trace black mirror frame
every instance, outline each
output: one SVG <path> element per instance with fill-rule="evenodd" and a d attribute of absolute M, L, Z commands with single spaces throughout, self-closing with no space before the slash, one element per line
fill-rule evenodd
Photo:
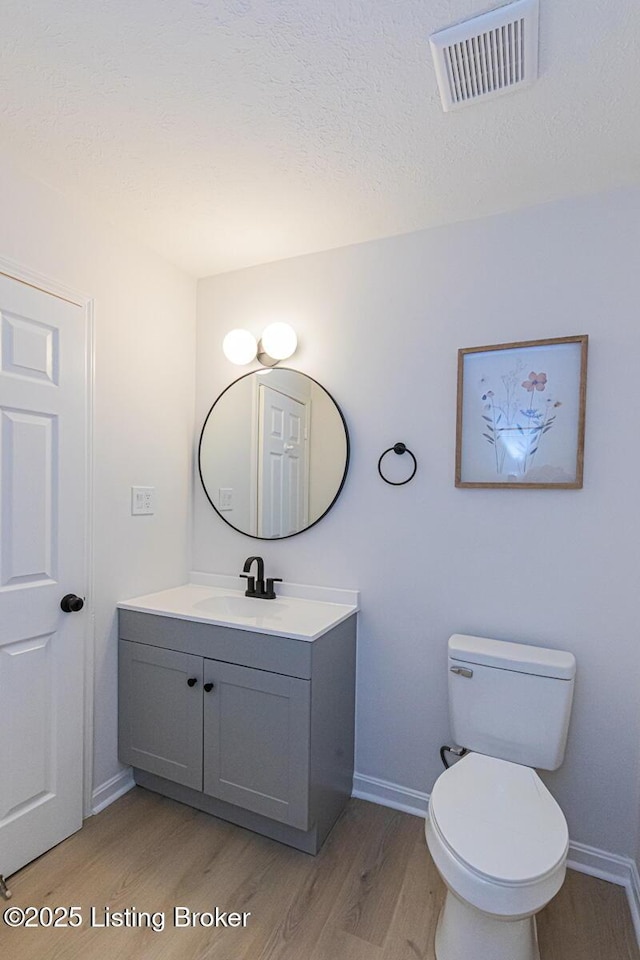
<path fill-rule="evenodd" d="M 283 537 L 261 537 L 246 532 L 233 525 L 230 521 L 226 519 L 214 504 L 207 490 L 202 473 L 201 464 L 201 451 L 203 436 L 208 421 L 216 405 L 225 394 L 239 381 L 260 372 L 255 370 L 246 373 L 232 381 L 218 396 L 210 408 L 205 418 L 200 434 L 198 445 L 198 471 L 202 488 L 208 501 L 219 518 L 232 529 L 244 536 L 267 542 L 275 542 L 292 538 L 308 531 L 327 515 L 335 504 L 345 484 L 350 462 L 350 435 L 344 415 L 341 408 L 331 393 L 316 379 L 301 371 L 291 368 L 279 367 L 278 369 L 286 369 L 306 377 L 323 390 L 333 402 L 342 422 L 345 433 L 346 450 L 344 470 L 340 484 L 334 497 L 325 510 L 318 518 L 301 530 Z"/>

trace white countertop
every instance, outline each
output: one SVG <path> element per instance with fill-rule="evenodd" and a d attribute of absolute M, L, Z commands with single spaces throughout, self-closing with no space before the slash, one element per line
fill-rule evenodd
<path fill-rule="evenodd" d="M 358 595 L 356 591 L 332 590 L 328 588 L 308 588 L 315 598 L 311 599 L 299 596 L 306 588 L 290 584 L 290 591 L 299 594 L 293 597 L 284 591 L 272 601 L 245 597 L 242 589 L 232 589 L 225 584 L 233 578 L 211 575 L 199 575 L 199 579 L 206 579 L 208 583 L 190 583 L 117 603 L 119 609 L 155 614 L 185 620 L 207 623 L 307 641 L 313 641 L 358 611 Z M 349 602 L 335 602 L 317 598 L 324 590 L 328 596 L 349 600 Z"/>

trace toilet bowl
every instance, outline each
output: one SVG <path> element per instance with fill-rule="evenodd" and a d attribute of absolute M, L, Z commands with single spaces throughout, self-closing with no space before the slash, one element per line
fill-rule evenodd
<path fill-rule="evenodd" d="M 535 914 L 551 900 L 563 884 L 568 846 L 568 828 L 562 811 L 535 771 L 530 767 L 478 753 L 470 753 L 439 777 L 432 791 L 426 825 L 426 837 L 429 850 L 447 888 L 447 894 L 438 924 L 435 947 L 437 960 L 539 960 Z"/>

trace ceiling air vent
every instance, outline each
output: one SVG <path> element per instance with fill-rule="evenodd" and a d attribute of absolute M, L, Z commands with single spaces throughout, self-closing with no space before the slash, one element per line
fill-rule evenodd
<path fill-rule="evenodd" d="M 433 34 L 430 39 L 443 108 L 447 111 L 481 99 L 487 100 L 536 80 L 538 65 L 538 0 L 515 0 L 517 1 Z"/>

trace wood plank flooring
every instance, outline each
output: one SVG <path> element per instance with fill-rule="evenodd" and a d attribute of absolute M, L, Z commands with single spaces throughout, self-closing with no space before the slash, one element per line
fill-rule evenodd
<path fill-rule="evenodd" d="M 436 960 L 433 948 L 435 924 L 445 892 L 425 845 L 422 819 L 353 799 L 316 858 L 309 856 L 137 787 L 95 818 L 88 820 L 80 832 L 10 878 L 14 899 L 0 907 L 80 906 L 84 923 L 75 929 L 11 929 L 0 921 L 0 957 L 7 960 L 212 960 Z M 538 917 L 542 960 L 640 960 L 624 891 L 619 887 L 569 871 L 563 890 Z M 175 927 L 172 921 L 175 905 L 201 912 L 225 911 L 250 912 L 245 928 Z M 97 922 L 104 922 L 104 910 L 165 913 L 165 929 L 155 932 L 147 927 L 92 927 L 90 908 L 95 908 Z"/>

